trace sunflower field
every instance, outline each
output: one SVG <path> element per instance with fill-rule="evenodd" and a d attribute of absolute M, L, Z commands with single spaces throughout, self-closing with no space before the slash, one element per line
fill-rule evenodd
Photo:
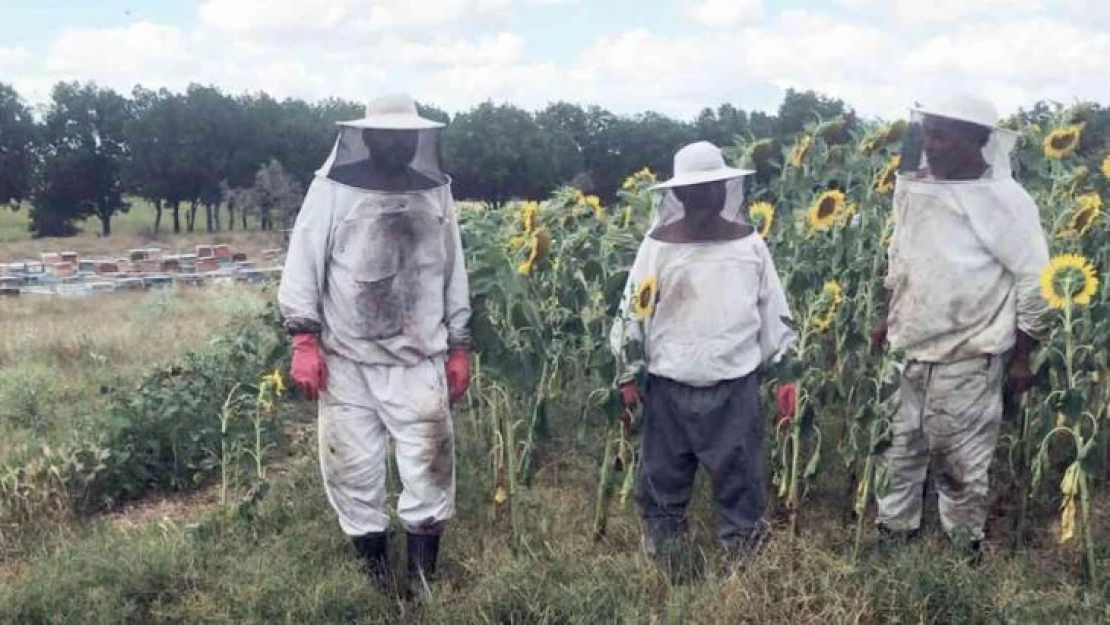
<path fill-rule="evenodd" d="M 467 249 L 479 358 L 466 411 L 474 417 L 460 422 L 487 452 L 490 517 L 514 530 L 525 507 L 520 501 L 557 440 L 591 450 L 597 460 L 596 506 L 590 511 L 595 538 L 603 538 L 611 514 L 633 514 L 630 502 L 637 459 L 636 416 L 624 413 L 613 385 L 617 369 L 608 347 L 608 336 L 630 266 L 650 221 L 652 171 L 632 172 L 612 205 L 568 187 L 545 199 L 519 202 L 498 211 L 481 204 L 462 204 L 463 237 Z M 756 137 L 739 139 L 725 150 L 732 163 L 758 171 L 746 201 L 749 218 L 768 243 L 788 294 L 800 337 L 792 377 L 799 385 L 796 419 L 777 419 L 772 402 L 773 379 L 766 379 L 766 416 L 772 422 L 767 450 L 773 477 L 773 521 L 786 532 L 805 535 L 807 505 L 820 497 L 839 506 L 856 551 L 869 528 L 874 496 L 889 482 L 879 457 L 890 441 L 889 420 L 895 404 L 900 355 L 872 352 L 869 341 L 882 307 L 887 242 L 892 230 L 892 191 L 904 123 L 872 123 L 858 133 L 847 130 L 843 119 L 814 122 L 790 144 Z M 1003 433 L 992 472 L 992 514 L 1004 518 L 1016 545 L 1049 539 L 1073 546 L 1086 579 L 1097 575 L 1091 503 L 1105 487 L 1110 468 L 1110 365 L 1110 304 L 1103 281 L 1110 264 L 1110 228 L 1102 211 L 1103 198 L 1110 198 L 1110 129 L 1092 114 L 1092 105 L 1040 109 L 1006 123 L 1024 136 L 1015 156 L 1015 174 L 1038 203 L 1054 260 L 1042 277 L 1042 289 L 1054 308 L 1053 333 L 1035 355 L 1036 388 L 1019 401 L 1008 400 Z"/>

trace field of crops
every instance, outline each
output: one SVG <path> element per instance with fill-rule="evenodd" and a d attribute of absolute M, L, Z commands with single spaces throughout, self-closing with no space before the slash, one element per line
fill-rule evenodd
<path fill-rule="evenodd" d="M 433 602 L 423 622 L 685 622 L 847 622 L 1083 622 L 1106 617 L 1107 528 L 1100 525 L 1110 469 L 1108 362 L 1110 303 L 1100 280 L 1110 266 L 1110 232 L 1100 198 L 1110 197 L 1110 134 L 1089 121 L 1090 106 L 1052 109 L 1016 124 L 1025 139 L 1016 160 L 1016 174 L 1038 202 L 1055 261 L 1042 283 L 1054 306 L 1054 333 L 1036 356 L 1037 386 L 1006 422 L 992 473 L 989 582 L 937 555 L 948 553 L 943 541 L 875 562 L 871 518 L 874 495 L 888 480 L 878 456 L 887 443 L 899 354 L 871 354 L 868 340 L 879 315 L 900 125 L 873 125 L 857 137 L 836 120 L 815 124 L 788 146 L 753 138 L 728 147 L 732 159 L 759 171 L 747 210 L 771 248 L 798 324 L 798 419 L 775 420 L 767 379 L 768 461 L 773 470 L 773 541 L 749 572 L 683 591 L 659 578 L 640 553 L 631 493 L 637 450 L 637 423 L 623 418 L 613 387 L 615 366 L 606 341 L 629 266 L 649 221 L 651 171 L 633 173 L 612 206 L 573 189 L 496 210 L 480 204 L 460 204 L 475 315 L 473 321 L 478 350 L 470 394 L 458 412 L 460 519 L 449 538 L 442 604 Z M 373 622 L 366 610 L 396 619 L 405 609 L 350 589 L 354 565 L 329 566 L 333 558 L 350 558 L 318 487 L 310 445 L 289 444 L 288 428 L 312 423 L 312 407 L 294 400 L 272 405 L 278 380 L 262 377 L 286 363 L 272 310 L 188 356 L 182 364 L 161 368 L 107 400 L 101 435 L 82 433 L 42 451 L 27 443 L 0 468 L 0 528 L 25 572 L 4 592 L 14 623 L 32 616 L 48 622 L 86 609 L 130 619 Z M 98 533 L 42 548 L 18 537 L 48 515 L 83 516 L 132 498 L 200 488 L 218 488 L 222 510 L 185 529 L 170 522 L 133 534 Z M 277 446 L 295 460 L 285 483 L 266 474 Z M 703 501 L 693 511 L 699 544 L 713 548 Z M 108 579 L 81 591 L 73 570 Z M 1051 582 L 1025 583 L 1040 569 L 1051 570 Z"/>

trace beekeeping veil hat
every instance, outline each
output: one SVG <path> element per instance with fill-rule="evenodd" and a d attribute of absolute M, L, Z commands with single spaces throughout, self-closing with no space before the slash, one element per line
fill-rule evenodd
<path fill-rule="evenodd" d="M 651 230 L 682 220 L 685 214 L 683 203 L 676 194 L 677 189 L 703 185 L 722 184 L 725 190 L 721 216 L 731 221 L 747 223 L 742 207 L 746 180 L 755 171 L 734 168 L 726 165 L 721 150 L 712 143 L 701 141 L 686 145 L 675 153 L 673 161 L 673 177 L 650 188 L 654 193 L 654 212 Z"/>
<path fill-rule="evenodd" d="M 339 129 L 338 136 L 330 155 L 317 174 L 345 185 L 369 191 L 402 192 L 426 190 L 447 184 L 449 179 L 440 169 L 438 134 L 445 124 L 419 116 L 415 101 L 406 94 L 390 94 L 368 102 L 363 118 L 338 122 Z"/>
<path fill-rule="evenodd" d="M 959 95 L 925 106 L 911 108 L 910 123 L 903 139 L 899 177 L 913 179 L 930 178 L 932 182 L 945 182 L 939 174 L 947 163 L 929 162 L 930 156 L 937 161 L 948 158 L 943 144 L 952 140 L 955 136 L 981 144 L 982 159 L 987 166 L 978 180 L 998 180 L 1012 177 L 1011 155 L 1020 137 L 1018 133 L 998 126 L 999 116 L 997 109 L 990 101 L 972 95 Z"/>

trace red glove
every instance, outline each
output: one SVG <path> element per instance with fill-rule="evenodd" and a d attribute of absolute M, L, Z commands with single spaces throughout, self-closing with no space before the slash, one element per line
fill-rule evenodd
<path fill-rule="evenodd" d="M 776 400 L 778 416 L 780 424 L 789 425 L 795 417 L 797 397 L 797 387 L 796 383 L 791 382 L 780 384 L 776 389 Z"/>
<path fill-rule="evenodd" d="M 446 373 L 450 404 L 453 404 L 460 400 L 467 392 L 470 381 L 469 353 L 466 349 L 456 348 L 450 352 L 446 362 Z"/>
<path fill-rule="evenodd" d="M 634 410 L 641 402 L 640 394 L 635 382 L 624 382 L 619 388 L 621 396 L 622 404 L 627 410 Z"/>
<path fill-rule="evenodd" d="M 291 376 L 293 380 L 302 390 L 308 399 L 314 400 L 318 398 L 321 391 L 326 391 L 328 373 L 317 338 L 314 334 L 298 334 L 293 337 L 293 353 L 291 369 Z"/>

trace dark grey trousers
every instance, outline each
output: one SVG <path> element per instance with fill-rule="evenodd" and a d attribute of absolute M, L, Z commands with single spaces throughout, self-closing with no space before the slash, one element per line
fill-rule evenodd
<path fill-rule="evenodd" d="M 765 488 L 764 426 L 760 406 L 758 375 L 754 373 L 743 378 L 722 382 L 710 388 L 691 387 L 663 377 L 649 376 L 645 388 L 642 450 L 636 497 L 652 547 L 656 553 L 686 534 L 686 510 L 691 495 L 699 463 L 710 475 L 717 517 L 718 536 L 725 549 L 741 548 L 758 538 L 766 499 Z"/>

